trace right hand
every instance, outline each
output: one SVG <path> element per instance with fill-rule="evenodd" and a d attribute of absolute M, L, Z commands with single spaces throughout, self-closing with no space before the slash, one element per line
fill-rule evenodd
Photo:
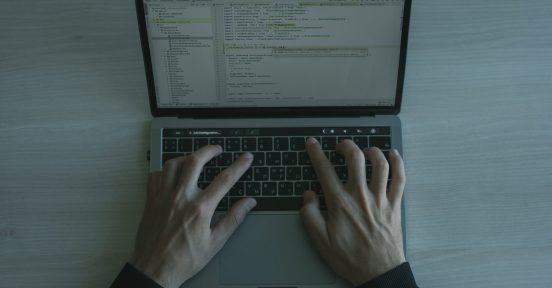
<path fill-rule="evenodd" d="M 345 157 L 348 168 L 348 179 L 344 185 L 337 176 L 331 162 L 327 159 L 318 142 L 312 137 L 307 142 L 307 151 L 320 182 L 328 210 L 327 219 L 321 214 L 317 195 L 312 191 L 306 191 L 301 215 L 307 231 L 316 249 L 337 274 L 357 286 L 369 281 L 405 262 L 403 247 L 401 220 L 401 201 L 405 183 L 405 174 L 403 161 L 396 150 L 391 150 L 390 157 L 392 178 L 388 192 L 387 185 L 389 165 L 383 153 L 377 148 L 372 148 L 361 151 L 354 142 L 346 139 L 337 145 L 336 150 Z M 365 155 L 369 158 L 373 169 L 370 186 L 367 185 L 365 167 Z"/>

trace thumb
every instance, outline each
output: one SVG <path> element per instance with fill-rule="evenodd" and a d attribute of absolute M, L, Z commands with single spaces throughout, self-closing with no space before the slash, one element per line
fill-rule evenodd
<path fill-rule="evenodd" d="M 256 201 L 251 198 L 245 198 L 237 202 L 231 207 L 222 220 L 221 219 L 213 229 L 213 234 L 215 241 L 223 245 L 230 237 L 240 225 L 243 221 L 247 215 L 256 205 Z"/>
<path fill-rule="evenodd" d="M 324 256 L 327 251 L 328 251 L 329 241 L 327 229 L 326 222 L 319 208 L 319 203 L 318 196 L 312 191 L 306 191 L 304 195 L 304 201 L 303 206 L 301 210 L 301 217 L 307 232 L 316 249 Z"/>

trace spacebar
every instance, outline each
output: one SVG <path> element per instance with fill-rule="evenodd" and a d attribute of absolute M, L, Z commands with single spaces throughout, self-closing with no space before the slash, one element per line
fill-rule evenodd
<path fill-rule="evenodd" d="M 257 204 L 253 211 L 295 211 L 299 210 L 302 206 L 303 201 L 303 197 L 250 197 L 256 200 Z M 244 198 L 240 197 L 230 197 L 230 207 L 236 202 Z"/>

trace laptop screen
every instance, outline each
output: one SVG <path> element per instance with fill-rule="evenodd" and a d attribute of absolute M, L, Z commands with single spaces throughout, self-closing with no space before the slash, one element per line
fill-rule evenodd
<path fill-rule="evenodd" d="M 404 0 L 222 0 L 144 0 L 144 12 L 157 108 L 224 108 L 247 107 L 370 106 L 386 107 L 395 106 L 400 72 L 402 24 Z"/>

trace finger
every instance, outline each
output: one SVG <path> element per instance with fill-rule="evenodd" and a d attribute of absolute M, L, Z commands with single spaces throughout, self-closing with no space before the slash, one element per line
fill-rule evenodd
<path fill-rule="evenodd" d="M 365 158 L 363 153 L 353 141 L 346 139 L 348 140 L 341 141 L 336 147 L 336 151 L 341 154 L 344 155 L 347 166 L 348 174 L 348 184 L 363 190 L 366 185 L 366 166 Z"/>
<path fill-rule="evenodd" d="M 370 161 L 372 165 L 372 175 L 371 180 L 370 189 L 379 199 L 383 199 L 386 194 L 387 181 L 389 172 L 389 165 L 384 155 L 378 147 L 373 147 L 364 150 L 365 155 L 367 156 Z"/>
<path fill-rule="evenodd" d="M 306 145 L 306 149 L 312 163 L 312 165 L 321 184 L 325 196 L 331 195 L 334 196 L 341 191 L 341 182 L 336 173 L 331 163 L 327 158 L 316 139 L 311 137 L 307 141 Z M 333 202 L 332 200 L 327 202 Z"/>
<path fill-rule="evenodd" d="M 191 154 L 186 157 L 183 164 L 182 168 L 179 182 L 179 186 L 181 191 L 195 191 L 195 189 L 189 189 L 197 187 L 197 181 L 200 175 L 203 170 L 203 166 L 213 158 L 217 156 L 222 152 L 222 148 L 218 145 L 208 145 L 203 147 Z"/>
<path fill-rule="evenodd" d="M 182 156 L 177 158 L 171 159 L 167 161 L 163 164 L 162 171 L 162 186 L 164 189 L 168 189 L 168 191 L 172 191 L 176 187 L 178 183 L 178 174 L 181 165 L 186 158 L 186 156 Z"/>
<path fill-rule="evenodd" d="M 312 191 L 306 191 L 304 195 L 304 199 L 303 206 L 300 212 L 302 220 L 308 235 L 317 250 L 325 259 L 329 250 L 329 239 L 327 230 L 326 221 L 322 215 L 319 206 L 319 201 L 317 195 Z"/>
<path fill-rule="evenodd" d="M 391 173 L 392 177 L 389 189 L 388 196 L 390 203 L 394 206 L 400 206 L 401 201 L 403 194 L 406 181 L 406 177 L 405 172 L 404 163 L 401 157 L 396 149 L 392 149 L 390 153 L 389 159 L 391 167 Z"/>
<path fill-rule="evenodd" d="M 215 208 L 222 198 L 246 171 L 250 166 L 253 159 L 253 155 L 247 152 L 242 154 L 233 164 L 218 174 L 208 187 L 202 192 L 200 201 L 205 201 L 214 213 Z"/>
<path fill-rule="evenodd" d="M 256 205 L 256 201 L 252 198 L 246 198 L 240 200 L 233 205 L 226 214 L 223 219 L 220 220 L 213 229 L 212 233 L 213 241 L 220 249 L 241 224 L 247 215 Z"/>

